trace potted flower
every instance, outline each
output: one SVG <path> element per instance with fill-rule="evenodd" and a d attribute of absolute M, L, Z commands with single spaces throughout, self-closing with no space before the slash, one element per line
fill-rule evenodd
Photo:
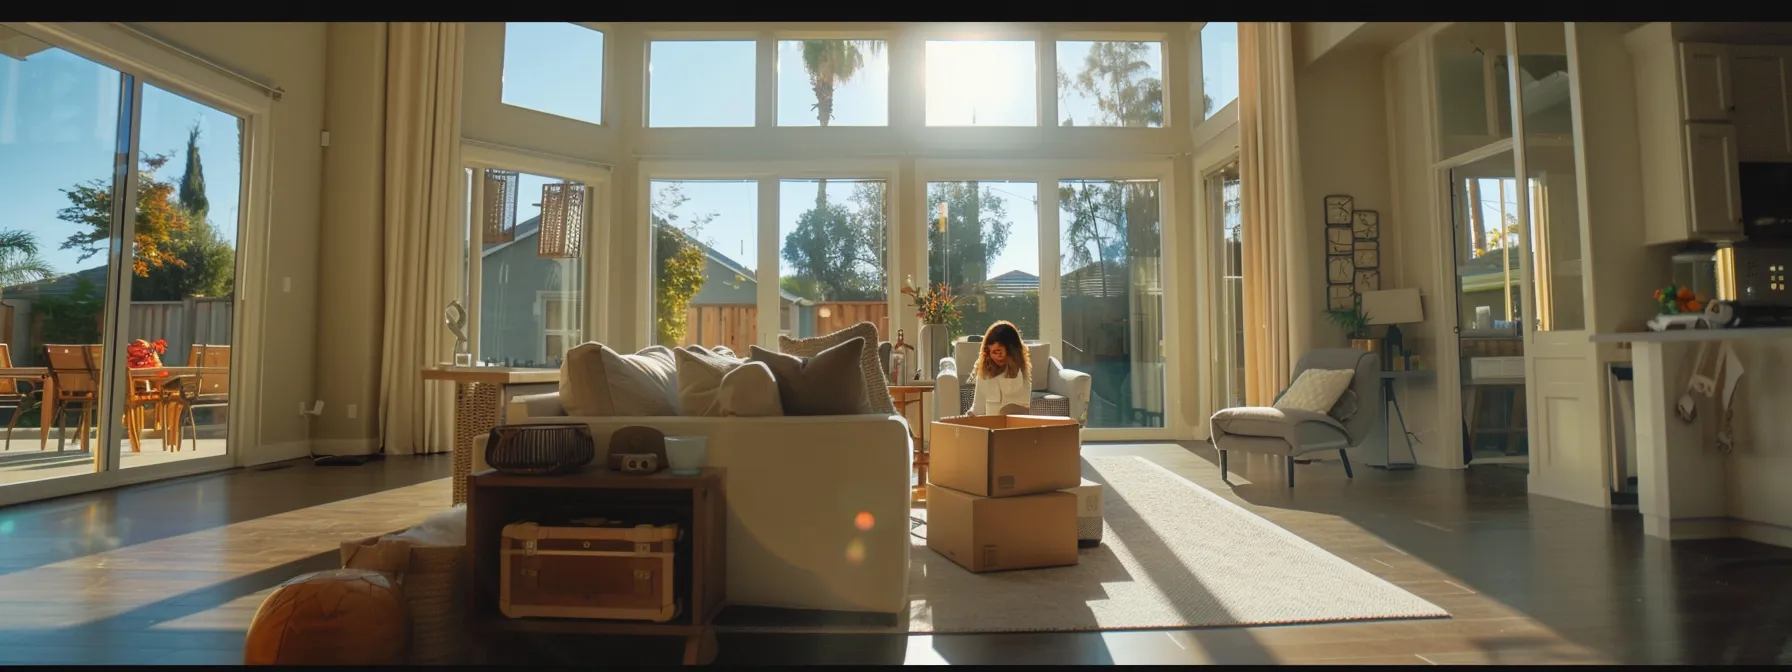
<path fill-rule="evenodd" d="M 938 283 L 931 288 L 922 288 L 915 285 L 910 275 L 905 280 L 901 293 L 911 299 L 917 316 L 921 321 L 919 352 L 919 363 L 922 371 L 932 374 L 939 359 L 950 353 L 952 333 L 961 329 L 962 314 L 957 304 L 960 297 L 955 297 L 947 283 Z"/>
<path fill-rule="evenodd" d="M 1379 351 L 1379 342 L 1371 337 L 1370 317 L 1358 304 L 1349 310 L 1333 310 L 1327 311 L 1328 320 L 1343 330 L 1350 341 L 1350 347 L 1371 352 Z"/>
<path fill-rule="evenodd" d="M 160 355 L 166 353 L 167 345 L 164 339 L 158 339 L 152 342 L 142 339 L 136 339 L 127 345 L 127 366 L 132 369 L 159 368 L 163 366 Z M 159 371 L 156 377 L 164 377 L 168 376 L 168 371 Z"/>

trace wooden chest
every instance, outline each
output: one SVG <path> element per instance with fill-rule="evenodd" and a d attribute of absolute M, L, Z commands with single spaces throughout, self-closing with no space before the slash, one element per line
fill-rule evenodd
<path fill-rule="evenodd" d="M 679 610 L 675 596 L 675 552 L 680 533 L 677 525 L 640 525 L 625 527 L 611 523 L 592 526 L 549 526 L 526 522 L 506 525 L 502 530 L 500 552 L 500 612 L 511 618 L 539 617 L 636 620 L 666 623 L 677 616 Z"/>

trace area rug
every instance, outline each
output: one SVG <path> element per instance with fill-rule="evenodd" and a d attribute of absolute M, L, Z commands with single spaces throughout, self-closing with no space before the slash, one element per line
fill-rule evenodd
<path fill-rule="evenodd" d="M 1076 631 L 1212 627 L 1449 617 L 1446 611 L 1385 581 L 1249 511 L 1141 457 L 1086 457 L 1083 475 L 1104 485 L 1104 537 L 1101 546 L 1079 551 L 1079 564 L 1069 567 L 972 574 L 925 547 L 925 524 L 916 526 L 909 575 L 910 604 L 906 628 L 863 625 L 745 628 L 783 631 L 925 633 Z"/>

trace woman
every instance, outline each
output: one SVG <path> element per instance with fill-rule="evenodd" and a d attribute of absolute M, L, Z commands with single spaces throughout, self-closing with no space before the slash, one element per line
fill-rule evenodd
<path fill-rule="evenodd" d="M 974 367 L 975 387 L 969 415 L 1007 415 L 1024 414 L 1029 413 L 1032 387 L 1028 354 L 1018 329 L 1009 321 L 998 321 L 990 326 L 983 338 L 979 357 Z"/>

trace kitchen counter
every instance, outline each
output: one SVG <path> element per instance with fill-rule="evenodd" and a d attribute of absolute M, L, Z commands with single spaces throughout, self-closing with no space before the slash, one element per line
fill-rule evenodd
<path fill-rule="evenodd" d="M 1760 446 L 1739 446 L 1735 454 L 1725 454 L 1716 448 L 1716 420 L 1723 414 L 1716 400 L 1694 394 L 1697 412 L 1693 423 L 1681 421 L 1674 407 L 1686 391 L 1698 349 L 1721 342 L 1792 340 L 1792 327 L 1761 327 L 1753 328 L 1679 330 L 1659 332 L 1597 334 L 1589 339 L 1595 343 L 1631 343 L 1634 379 L 1634 439 L 1637 453 L 1638 503 L 1646 535 L 1669 539 L 1740 537 L 1783 546 L 1792 546 L 1792 530 L 1778 525 L 1741 519 L 1737 502 L 1748 498 L 1745 482 L 1734 473 L 1748 463 L 1731 463 Z M 1757 416 L 1783 412 L 1760 386 L 1784 379 L 1788 372 L 1765 367 L 1779 360 L 1739 354 L 1746 375 L 1735 404 Z M 1720 355 L 1718 347 L 1710 347 L 1702 371 L 1710 376 Z M 1772 437 L 1757 435 L 1752 439 L 1758 443 Z M 1724 394 L 1720 377 L 1717 400 Z"/>

